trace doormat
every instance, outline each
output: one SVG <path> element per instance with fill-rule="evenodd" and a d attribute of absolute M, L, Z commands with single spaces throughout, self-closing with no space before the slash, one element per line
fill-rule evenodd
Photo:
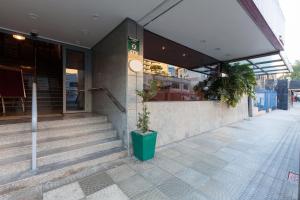
<path fill-rule="evenodd" d="M 299 179 L 299 174 L 295 173 L 290 171 L 288 174 L 288 180 L 292 182 L 298 183 Z"/>

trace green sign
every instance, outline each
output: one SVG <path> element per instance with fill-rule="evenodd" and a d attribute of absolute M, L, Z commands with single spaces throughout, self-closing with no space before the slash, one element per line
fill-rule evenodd
<path fill-rule="evenodd" d="M 128 38 L 128 51 L 132 52 L 133 53 L 139 53 L 140 48 L 139 44 L 139 40 L 132 38 Z"/>

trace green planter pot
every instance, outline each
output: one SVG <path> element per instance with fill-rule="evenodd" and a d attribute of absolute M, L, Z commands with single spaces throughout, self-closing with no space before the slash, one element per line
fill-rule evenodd
<path fill-rule="evenodd" d="M 143 161 L 145 161 L 153 158 L 155 153 L 156 140 L 157 136 L 157 132 L 155 131 L 149 131 L 150 133 L 143 135 L 142 135 L 137 131 L 133 131 L 131 132 L 133 148 L 134 156 L 140 160 Z"/>

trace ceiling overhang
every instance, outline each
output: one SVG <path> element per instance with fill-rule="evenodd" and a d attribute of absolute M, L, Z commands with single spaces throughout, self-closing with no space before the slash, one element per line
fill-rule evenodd
<path fill-rule="evenodd" d="M 224 0 L 220 1 L 214 0 L 191 0 L 187 1 L 183 0 L 172 0 L 167 6 L 163 4 L 158 7 L 139 21 L 147 30 L 176 42 L 194 50 L 201 52 L 218 60 L 223 61 L 282 50 L 281 44 L 272 44 L 272 38 L 268 37 L 273 33 L 260 13 L 257 8 L 253 6 L 253 0 Z M 173 5 L 169 5 L 172 1 Z M 262 26 L 259 26 L 261 22 Z"/>
<path fill-rule="evenodd" d="M 123 21 L 127 18 L 137 21 L 142 18 L 145 14 L 149 12 L 162 3 L 165 0 L 149 0 L 145 1 L 129 0 L 64 0 L 60 1 L 46 0 L 15 0 L 2 2 L 0 9 L 0 31 L 3 31 L 7 33 L 19 33 L 27 35 L 31 32 L 37 32 L 40 39 L 49 41 L 83 47 L 88 49 L 92 48 L 95 44 L 101 40 Z"/>
<path fill-rule="evenodd" d="M 144 29 L 144 58 L 161 62 L 181 67 L 188 69 L 192 69 L 201 66 L 205 65 L 209 65 L 213 63 L 218 63 L 219 61 L 211 57 L 199 52 L 187 47 L 165 38 Z"/>

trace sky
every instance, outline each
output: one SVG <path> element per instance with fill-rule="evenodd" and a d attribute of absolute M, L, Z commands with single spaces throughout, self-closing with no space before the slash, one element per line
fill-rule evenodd
<path fill-rule="evenodd" d="M 285 40 L 284 38 L 285 44 L 285 50 L 287 54 L 289 61 L 293 64 L 296 60 L 300 60 L 300 0 L 279 0 L 281 7 L 285 17 L 286 26 L 285 29 Z"/>

